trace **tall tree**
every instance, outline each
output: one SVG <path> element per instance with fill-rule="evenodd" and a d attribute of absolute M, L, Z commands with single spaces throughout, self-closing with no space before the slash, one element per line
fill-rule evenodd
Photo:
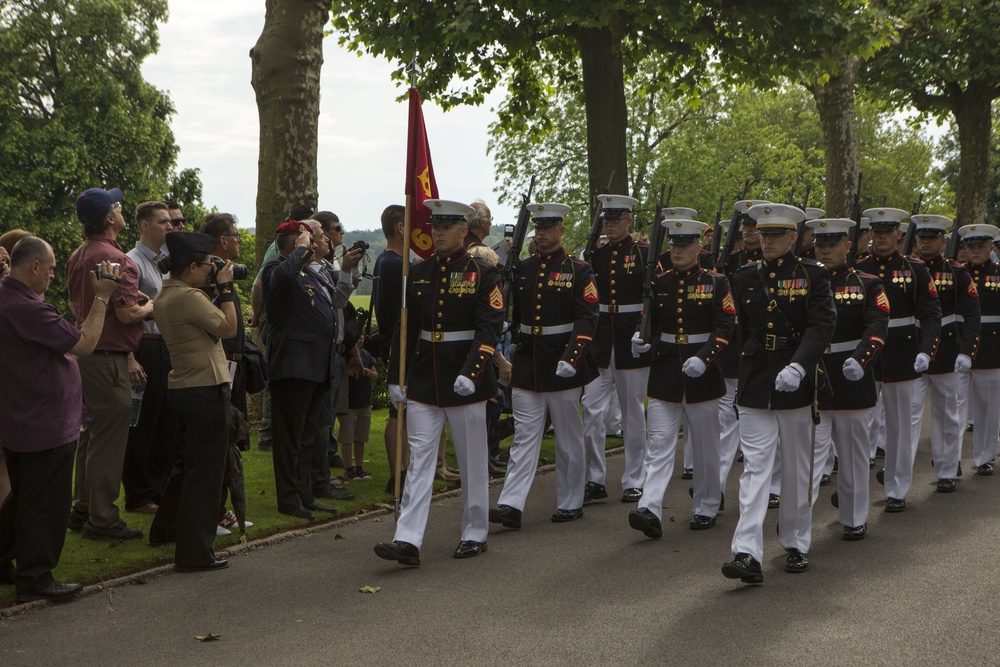
<path fill-rule="evenodd" d="M 898 35 L 890 47 L 873 60 L 867 72 L 868 78 L 886 98 L 897 103 L 910 104 L 935 118 L 953 117 L 957 126 L 960 151 L 960 164 L 956 195 L 962 211 L 963 222 L 983 222 L 986 218 L 989 194 L 992 103 L 1000 94 L 1000 2 L 969 2 L 962 0 L 879 0 L 899 24 Z"/>
<path fill-rule="evenodd" d="M 256 202 L 256 247 L 258 264 L 272 241 L 277 224 L 285 218 L 290 207 L 296 204 L 318 205 L 317 157 L 318 151 L 318 123 L 320 107 L 320 74 L 323 62 L 322 42 L 330 8 L 330 0 L 267 0 L 265 4 L 265 24 L 259 39 L 250 52 L 252 67 L 251 81 L 256 95 L 259 119 L 258 188 Z"/>
<path fill-rule="evenodd" d="M 481 104 L 485 94 L 505 83 L 510 97 L 498 113 L 501 124 L 514 128 L 535 117 L 546 118 L 545 77 L 554 78 L 558 84 L 570 83 L 570 76 L 580 76 L 586 123 L 588 179 L 591 196 L 603 189 L 612 169 L 619 175 L 615 190 L 621 190 L 627 169 L 626 133 L 627 119 L 624 79 L 644 53 L 651 50 L 664 54 L 662 78 L 696 79 L 714 26 L 710 17 L 695 4 L 682 0 L 666 0 L 660 3 L 584 0 L 568 3 L 563 0 L 458 0 L 438 4 L 423 0 L 333 0 L 334 27 L 341 33 L 341 43 L 356 51 L 381 55 L 401 64 L 395 75 L 403 79 L 403 64 L 418 56 L 425 70 L 420 87 L 423 93 L 446 108 L 461 103 Z"/>
<path fill-rule="evenodd" d="M 5 0 L 0 6 L 0 150 L 0 218 L 5 228 L 21 227 L 39 235 L 53 244 L 58 261 L 63 262 L 82 239 L 74 210 L 76 196 L 88 187 L 118 187 L 124 190 L 126 215 L 138 202 L 163 198 L 168 190 L 178 151 L 168 122 L 174 110 L 168 97 L 143 79 L 140 69 L 143 60 L 158 49 L 157 22 L 167 19 L 167 0 Z M 59 307 L 65 307 L 65 287 L 59 270 L 47 298 Z M 120 240 L 125 246 L 138 235 L 132 228 Z"/>

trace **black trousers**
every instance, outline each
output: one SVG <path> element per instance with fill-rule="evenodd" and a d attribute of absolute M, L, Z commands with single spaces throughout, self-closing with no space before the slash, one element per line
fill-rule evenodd
<path fill-rule="evenodd" d="M 216 536 L 231 421 L 230 386 L 226 383 L 215 386 L 168 390 L 168 400 L 175 417 L 182 447 L 180 459 L 176 463 L 150 529 L 150 543 L 175 542 L 175 563 L 182 566 L 193 567 L 211 564 L 215 558 L 212 546 Z"/>
<path fill-rule="evenodd" d="M 45 451 L 26 453 L 4 449 L 12 490 L 0 509 L 0 570 L 15 559 L 17 563 L 15 583 L 17 593 L 23 595 L 37 592 L 53 583 L 52 571 L 58 564 L 65 541 L 72 495 L 73 471 L 76 445 L 75 441 Z"/>
<path fill-rule="evenodd" d="M 143 338 L 134 356 L 146 373 L 147 379 L 138 424 L 129 430 L 122 475 L 126 510 L 132 510 L 156 501 L 162 493 L 179 452 L 173 437 L 173 421 L 167 401 L 167 380 L 171 365 L 167 346 L 163 340 Z"/>
<path fill-rule="evenodd" d="M 330 382 L 320 383 L 293 378 L 270 381 L 271 396 L 273 463 L 275 478 L 278 511 L 289 512 L 314 503 L 310 477 L 313 437 L 316 430 L 323 401 L 329 389 Z"/>

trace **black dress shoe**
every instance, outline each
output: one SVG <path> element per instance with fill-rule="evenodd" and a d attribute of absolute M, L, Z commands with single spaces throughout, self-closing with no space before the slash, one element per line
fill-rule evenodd
<path fill-rule="evenodd" d="M 228 561 L 224 559 L 218 559 L 213 562 L 205 565 L 185 566 L 175 563 L 174 570 L 179 573 L 190 573 L 214 571 L 228 568 Z"/>
<path fill-rule="evenodd" d="M 355 500 L 355 494 L 340 490 L 335 488 L 332 485 L 322 489 L 313 491 L 313 497 L 341 501 Z"/>
<path fill-rule="evenodd" d="M 49 586 L 34 592 L 28 593 L 18 593 L 15 598 L 18 604 L 39 600 L 46 600 L 56 602 L 65 601 L 77 595 L 83 590 L 83 585 L 76 583 L 62 583 L 54 580 Z"/>
<path fill-rule="evenodd" d="M 970 432 L 974 432 L 974 425 L 973 423 L 969 423 L 967 426 L 966 431 L 972 433 Z"/>
<path fill-rule="evenodd" d="M 867 524 L 861 524 L 863 525 L 852 527 L 845 526 L 843 530 L 843 539 L 847 541 L 856 541 L 864 539 L 867 531 Z"/>
<path fill-rule="evenodd" d="M 403 565 L 412 566 L 420 566 L 419 550 L 416 546 L 410 543 L 399 541 L 394 541 L 389 543 L 382 543 L 378 544 L 373 548 L 376 555 L 385 560 L 394 560 Z"/>
<path fill-rule="evenodd" d="M 605 485 L 589 481 L 585 484 L 584 495 L 584 505 L 594 501 L 608 498 L 607 491 Z"/>
<path fill-rule="evenodd" d="M 990 476 L 994 474 L 994 466 L 990 463 L 986 463 L 975 467 L 976 474 L 982 476 Z"/>
<path fill-rule="evenodd" d="M 819 484 L 821 486 L 826 486 L 830 485 L 831 481 L 831 476 L 824 473 L 821 477 Z"/>
<path fill-rule="evenodd" d="M 642 498 L 643 492 L 643 488 L 630 488 L 624 490 L 621 500 L 624 503 L 636 503 Z"/>
<path fill-rule="evenodd" d="M 809 564 L 807 555 L 795 549 L 786 549 L 787 555 L 784 568 L 786 572 L 793 573 L 801 573 L 809 570 Z"/>
<path fill-rule="evenodd" d="M 492 523 L 501 523 L 504 527 L 518 530 L 521 526 L 521 520 L 522 512 L 508 505 L 501 504 L 494 508 L 490 508 L 489 513 L 489 521 Z"/>
<path fill-rule="evenodd" d="M 551 515 L 551 521 L 557 523 L 570 522 L 580 518 L 583 516 L 583 512 L 582 508 L 569 510 L 565 509 L 559 509 Z"/>
<path fill-rule="evenodd" d="M 769 494 L 768 501 L 768 509 L 776 509 L 780 507 L 780 496 L 776 494 Z"/>
<path fill-rule="evenodd" d="M 498 466 L 490 460 L 488 463 L 488 473 L 491 478 L 502 478 L 506 476 L 506 469 Z"/>
<path fill-rule="evenodd" d="M 887 498 L 886 505 L 884 511 L 888 513 L 898 513 L 906 510 L 905 499 Z"/>
<path fill-rule="evenodd" d="M 89 517 L 88 514 L 79 512 L 74 509 L 70 513 L 67 528 L 75 532 L 81 532 Z"/>
<path fill-rule="evenodd" d="M 629 524 L 633 529 L 641 531 L 646 536 L 652 539 L 658 539 L 662 537 L 662 525 L 660 520 L 648 509 L 643 508 L 633 510 L 629 513 L 628 518 Z"/>
<path fill-rule="evenodd" d="M 304 508 L 313 512 L 320 511 L 331 513 L 336 513 L 338 510 L 334 507 L 314 502 L 304 505 Z"/>
<path fill-rule="evenodd" d="M 760 563 L 748 553 L 738 553 L 732 560 L 725 563 L 722 567 L 722 572 L 725 577 L 732 579 L 740 579 L 743 583 L 752 584 L 758 584 L 763 582 L 763 577 Z"/>
<path fill-rule="evenodd" d="M 464 540 L 460 542 L 453 555 L 454 558 L 471 558 L 479 555 L 483 553 L 487 550 L 487 542 L 466 541 Z"/>
<path fill-rule="evenodd" d="M 883 468 L 876 472 L 876 479 L 879 484 L 884 486 L 884 481 L 885 469 Z"/>
<path fill-rule="evenodd" d="M 98 527 L 88 521 L 84 525 L 82 531 L 82 538 L 92 540 L 104 539 L 111 540 L 123 540 L 138 539 L 144 535 L 140 530 L 128 527 L 124 520 L 119 521 L 118 525 L 110 527 Z"/>
<path fill-rule="evenodd" d="M 832 504 L 835 508 L 839 508 L 839 491 L 834 491 L 830 499 Z"/>
<path fill-rule="evenodd" d="M 956 491 L 956 482 L 952 479 L 939 479 L 936 485 L 936 491 L 940 493 L 950 493 Z"/>
<path fill-rule="evenodd" d="M 286 510 L 279 510 L 280 513 L 290 516 L 311 520 L 315 520 L 315 515 L 302 506 L 297 508 L 293 508 Z"/>
<path fill-rule="evenodd" d="M 710 517 L 702 515 L 695 515 L 691 520 L 689 526 L 691 530 L 704 530 L 713 527 L 716 521 L 716 517 Z"/>
<path fill-rule="evenodd" d="M 682 468 L 682 472 L 681 477 L 682 479 L 687 480 L 693 479 L 693 468 Z"/>

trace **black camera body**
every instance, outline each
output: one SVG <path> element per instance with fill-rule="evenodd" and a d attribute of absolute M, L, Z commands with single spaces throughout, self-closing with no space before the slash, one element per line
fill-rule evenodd
<path fill-rule="evenodd" d="M 370 246 L 366 241 L 362 240 L 356 240 L 350 249 L 351 251 L 355 249 L 360 248 L 367 252 Z"/>
<path fill-rule="evenodd" d="M 95 264 L 94 272 L 98 279 L 99 280 L 103 278 L 112 280 L 121 284 L 121 278 L 113 275 L 105 274 L 102 271 L 102 263 Z M 120 263 L 111 263 L 109 267 L 113 270 L 117 267 L 120 272 L 121 265 Z"/>
<path fill-rule="evenodd" d="M 235 281 L 244 280 L 249 274 L 248 266 L 241 264 L 232 264 L 233 274 L 233 280 Z M 219 271 L 220 271 L 225 267 L 226 261 L 214 255 L 209 257 L 210 260 L 214 267 L 214 272 L 213 279 L 217 276 Z"/>

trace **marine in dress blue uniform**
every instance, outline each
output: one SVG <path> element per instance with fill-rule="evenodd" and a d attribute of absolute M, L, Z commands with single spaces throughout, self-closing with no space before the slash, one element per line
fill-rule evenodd
<path fill-rule="evenodd" d="M 583 443 L 583 424 L 579 409 L 581 389 L 599 375 L 590 348 L 597 326 L 599 297 L 591 265 L 568 255 L 562 245 L 563 219 L 571 208 L 563 204 L 533 203 L 527 206 L 532 215 L 537 253 L 520 263 L 515 278 L 512 328 L 517 334 L 511 381 L 515 436 L 510 449 L 508 467 L 498 506 L 490 510 L 490 521 L 516 530 L 521 524 L 521 516 L 535 473 L 548 409 L 555 433 L 557 511 L 550 517 L 554 523 L 569 522 L 582 517 L 586 476 L 586 461 Z"/>

